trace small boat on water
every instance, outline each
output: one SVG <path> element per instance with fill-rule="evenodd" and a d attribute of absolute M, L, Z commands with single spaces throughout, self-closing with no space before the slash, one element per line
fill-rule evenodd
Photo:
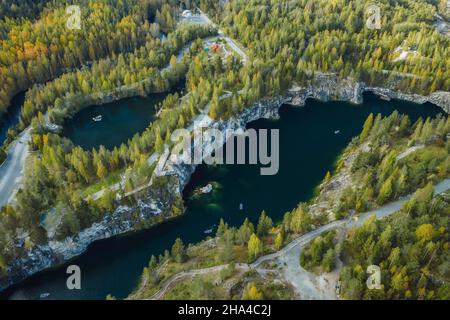
<path fill-rule="evenodd" d="M 391 101 L 391 98 L 388 96 L 384 95 L 380 95 L 380 99 L 387 101 Z"/>
<path fill-rule="evenodd" d="M 41 300 L 42 299 L 46 298 L 50 296 L 50 293 L 43 293 L 41 294 L 40 295 Z"/>
<path fill-rule="evenodd" d="M 94 122 L 98 122 L 102 121 L 102 115 L 98 115 L 98 116 L 92 118 L 92 119 Z"/>
<path fill-rule="evenodd" d="M 239 210 L 243 210 L 243 205 L 244 204 L 240 203 L 239 208 Z"/>
<path fill-rule="evenodd" d="M 336 130 L 335 132 L 334 130 L 334 134 L 339 134 L 340 132 L 340 130 Z"/>

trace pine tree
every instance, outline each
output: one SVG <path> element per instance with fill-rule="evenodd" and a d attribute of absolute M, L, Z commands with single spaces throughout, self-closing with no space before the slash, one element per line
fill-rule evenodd
<path fill-rule="evenodd" d="M 161 134 L 159 130 L 156 133 L 155 146 L 155 150 L 160 154 L 162 154 L 164 151 L 164 142 L 161 136 Z"/>
<path fill-rule="evenodd" d="M 248 244 L 248 251 L 249 259 L 252 260 L 258 256 L 263 250 L 263 244 L 256 234 L 253 233 L 250 238 Z"/>
<path fill-rule="evenodd" d="M 323 268 L 325 272 L 330 272 L 334 269 L 335 265 L 335 254 L 333 249 L 328 249 L 324 256 L 323 255 L 322 264 L 322 268 Z"/>
<path fill-rule="evenodd" d="M 370 114 L 367 118 L 363 126 L 363 129 L 360 135 L 359 140 L 360 143 L 364 143 L 363 142 L 368 136 L 369 135 L 372 128 L 373 120 L 373 113 L 370 113 Z"/>
<path fill-rule="evenodd" d="M 273 225 L 272 219 L 266 215 L 265 211 L 263 210 L 260 216 L 259 221 L 257 227 L 257 234 L 260 236 L 265 236 Z"/>
<path fill-rule="evenodd" d="M 238 244 L 245 244 L 249 241 L 250 237 L 254 231 L 254 227 L 252 223 L 246 218 L 244 222 L 238 230 L 236 234 L 236 240 Z"/>
<path fill-rule="evenodd" d="M 275 242 L 275 246 L 277 250 L 281 249 L 282 245 L 283 247 L 283 241 L 284 243 L 282 232 L 279 232 L 276 237 Z"/>
<path fill-rule="evenodd" d="M 331 175 L 330 171 L 327 171 L 326 175 L 324 179 L 325 184 L 326 183 L 330 181 L 331 179 Z"/>
<path fill-rule="evenodd" d="M 107 174 L 107 170 L 102 161 L 99 161 L 97 166 L 97 170 L 96 172 L 97 176 L 101 179 L 103 179 L 105 178 Z"/>
<path fill-rule="evenodd" d="M 422 132 L 423 122 L 422 118 L 419 118 L 415 125 L 415 129 L 413 134 L 412 137 L 411 137 L 414 142 L 416 142 L 420 141 L 421 134 Z"/>
<path fill-rule="evenodd" d="M 388 178 L 383 184 L 381 188 L 378 196 L 376 202 L 378 203 L 377 204 L 381 205 L 385 203 L 389 200 L 393 192 L 392 183 L 392 179 L 390 178 Z"/>
<path fill-rule="evenodd" d="M 223 237 L 228 229 L 228 224 L 224 222 L 223 218 L 221 218 L 219 224 L 219 225 L 216 232 L 216 237 Z"/>
<path fill-rule="evenodd" d="M 242 300 L 261 300 L 263 299 L 263 295 L 262 294 L 257 288 L 255 284 L 256 283 L 248 283 L 242 295 Z"/>
<path fill-rule="evenodd" d="M 184 262 L 184 261 L 186 257 L 186 253 L 183 242 L 182 241 L 180 238 L 177 238 L 173 246 L 172 245 L 171 254 L 172 258 L 177 262 L 180 263 Z"/>

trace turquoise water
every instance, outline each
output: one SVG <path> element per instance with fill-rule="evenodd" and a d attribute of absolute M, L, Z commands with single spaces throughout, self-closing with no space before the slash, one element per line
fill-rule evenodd
<path fill-rule="evenodd" d="M 152 94 L 148 97 L 143 98 L 141 97 L 128 98 L 97 106 L 91 106 L 80 111 L 72 118 L 66 120 L 64 124 L 62 135 L 72 140 L 73 143 L 89 150 L 93 148 L 98 148 L 101 144 L 108 149 L 112 149 L 116 146 L 118 147 L 123 143 L 125 143 L 137 133 L 141 133 L 148 127 L 150 123 L 155 117 L 157 105 L 162 102 L 168 93 L 161 93 L 159 94 Z M 93 121 L 93 118 L 102 115 L 102 121 L 98 122 Z"/>
<path fill-rule="evenodd" d="M 435 116 L 441 110 L 430 104 L 420 105 L 394 100 L 389 102 L 379 99 L 371 94 L 366 94 L 362 106 L 341 102 L 332 102 L 324 103 L 313 100 L 308 100 L 305 108 L 281 107 L 279 120 L 258 120 L 248 126 L 254 128 L 280 128 L 280 170 L 276 176 L 261 176 L 258 166 L 239 165 L 199 166 L 185 190 L 184 195 L 187 207 L 187 213 L 178 219 L 135 234 L 99 241 L 91 245 L 86 253 L 70 262 L 80 266 L 82 271 L 82 290 L 71 291 L 65 288 L 66 279 L 65 266 L 40 273 L 13 287 L 3 293 L 3 298 L 20 299 L 37 299 L 41 293 L 50 293 L 49 299 L 104 299 L 108 293 L 120 298 L 126 297 L 138 283 L 143 267 L 147 265 L 151 254 L 157 255 L 170 248 L 178 236 L 186 243 L 198 242 L 206 237 L 204 231 L 217 224 L 221 216 L 232 225 L 240 225 L 247 216 L 255 223 L 263 209 L 276 220 L 280 220 L 285 212 L 296 206 L 298 202 L 310 199 L 316 186 L 333 166 L 335 160 L 352 138 L 360 132 L 363 123 L 370 112 L 388 115 L 395 110 L 407 114 L 415 121 L 418 117 Z M 215 187 L 214 192 L 198 197 L 193 197 L 193 190 L 212 182 Z M 335 134 L 335 130 L 340 130 L 340 134 Z M 242 202 L 244 210 L 239 210 Z"/>
<path fill-rule="evenodd" d="M 13 128 L 15 126 L 19 123 L 20 113 L 25 97 L 25 91 L 16 95 L 11 101 L 10 106 L 7 111 L 7 112 L 0 116 L 0 146 L 3 145 L 6 138 L 7 132 L 9 128 Z"/>

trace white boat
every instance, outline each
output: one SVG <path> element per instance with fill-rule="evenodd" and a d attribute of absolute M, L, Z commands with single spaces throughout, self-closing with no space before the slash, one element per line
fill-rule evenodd
<path fill-rule="evenodd" d="M 380 95 L 380 98 L 383 100 L 387 101 L 391 101 L 391 98 L 388 96 L 384 95 Z"/>
<path fill-rule="evenodd" d="M 50 293 L 43 293 L 41 294 L 40 295 L 41 300 L 42 299 L 46 298 L 50 296 Z"/>
<path fill-rule="evenodd" d="M 243 205 L 244 204 L 240 203 L 239 210 L 243 210 Z"/>
<path fill-rule="evenodd" d="M 98 115 L 98 116 L 92 118 L 92 119 L 94 122 L 98 122 L 102 121 L 102 115 Z"/>
<path fill-rule="evenodd" d="M 336 130 L 335 132 L 334 130 L 334 134 L 339 134 L 340 132 L 340 130 Z"/>

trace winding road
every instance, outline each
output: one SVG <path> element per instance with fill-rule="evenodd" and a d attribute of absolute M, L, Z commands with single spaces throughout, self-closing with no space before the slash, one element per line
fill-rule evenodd
<path fill-rule="evenodd" d="M 402 206 L 412 195 L 409 195 L 401 199 L 387 204 L 377 209 L 361 214 L 357 220 L 347 219 L 334 221 L 309 232 L 293 240 L 279 251 L 274 253 L 259 257 L 256 261 L 250 264 L 246 264 L 242 263 L 236 264 L 236 268 L 247 270 L 255 269 L 265 262 L 282 257 L 289 253 L 293 249 L 302 247 L 318 236 L 328 231 L 336 229 L 343 226 L 348 227 L 358 227 L 371 216 L 375 214 L 377 219 L 382 219 L 400 210 Z M 183 271 L 174 275 L 163 283 L 160 290 L 146 300 L 155 300 L 160 299 L 166 294 L 168 290 L 181 280 L 198 275 L 206 274 L 212 272 L 217 272 L 226 268 L 228 264 L 206 268 Z M 450 178 L 449 178 L 441 182 L 434 187 L 434 191 L 436 194 L 440 194 L 450 189 Z"/>
<path fill-rule="evenodd" d="M 13 197 L 15 192 L 20 186 L 26 158 L 29 153 L 28 142 L 30 138 L 30 134 L 31 128 L 27 128 L 10 146 L 7 152 L 7 158 L 4 163 L 0 167 L 0 208 L 6 205 Z"/>

